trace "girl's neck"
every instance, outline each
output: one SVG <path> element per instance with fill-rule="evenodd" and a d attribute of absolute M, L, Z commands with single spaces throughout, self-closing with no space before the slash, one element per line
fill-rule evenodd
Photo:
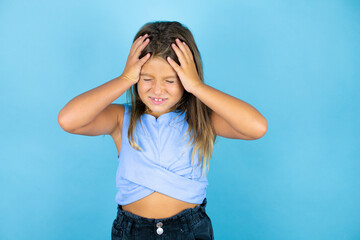
<path fill-rule="evenodd" d="M 144 113 L 146 114 L 150 114 L 153 112 L 148 108 L 146 106 L 145 111 Z M 168 109 L 170 110 L 166 113 L 171 112 L 175 111 L 175 110 L 173 107 L 172 109 Z"/>

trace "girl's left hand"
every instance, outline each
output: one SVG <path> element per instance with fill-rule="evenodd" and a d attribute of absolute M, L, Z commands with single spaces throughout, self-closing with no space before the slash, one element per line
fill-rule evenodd
<path fill-rule="evenodd" d="M 180 62 L 180 66 L 172 59 L 169 57 L 166 58 L 169 63 L 177 73 L 185 90 L 191 93 L 196 90 L 199 85 L 203 84 L 198 75 L 196 67 L 191 50 L 186 44 L 178 39 L 176 39 L 177 45 L 173 43 L 171 45 L 177 56 Z"/>

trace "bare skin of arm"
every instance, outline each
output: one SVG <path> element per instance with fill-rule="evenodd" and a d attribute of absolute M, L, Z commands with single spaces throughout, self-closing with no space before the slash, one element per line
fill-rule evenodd
<path fill-rule="evenodd" d="M 121 112 L 120 106 L 116 104 L 110 104 L 114 101 L 129 89 L 132 84 L 127 79 L 120 76 L 102 85 L 79 95 L 66 104 L 64 108 L 59 112 L 58 119 L 59 125 L 66 131 L 72 133 L 92 136 L 108 134 L 112 133 L 117 125 L 118 121 L 118 116 Z"/>
<path fill-rule="evenodd" d="M 141 36 L 133 42 L 126 64 L 123 74 L 97 87 L 77 96 L 67 103 L 61 110 L 58 115 L 58 123 L 64 130 L 70 133 L 92 136 L 109 134 L 110 135 L 116 130 L 119 122 L 119 115 L 123 114 L 125 108 L 120 104 L 110 104 L 122 95 L 133 85 L 138 82 L 141 69 L 143 65 L 150 58 L 150 54 L 146 55 L 140 59 L 139 58 L 141 52 L 149 42 L 149 39 L 145 39 L 146 35 Z"/>
<path fill-rule="evenodd" d="M 217 135 L 229 138 L 252 140 L 258 139 L 264 136 L 267 130 L 268 126 L 267 120 L 265 118 L 259 111 L 249 104 L 239 99 L 212 87 L 202 82 L 199 77 L 191 50 L 186 44 L 177 39 L 171 45 L 179 58 L 180 64 L 179 66 L 174 60 L 169 57 L 167 59 L 169 63 L 177 73 L 185 89 L 196 97 L 213 111 L 211 117 L 213 125 Z"/>

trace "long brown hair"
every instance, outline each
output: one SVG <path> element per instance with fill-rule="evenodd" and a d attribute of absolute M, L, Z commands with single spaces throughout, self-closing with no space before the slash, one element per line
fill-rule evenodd
<path fill-rule="evenodd" d="M 189 29 L 177 21 L 158 21 L 154 22 L 149 22 L 143 25 L 134 38 L 133 42 L 140 36 L 147 33 L 150 40 L 149 44 L 144 49 L 138 58 L 144 57 L 147 53 L 151 53 L 151 57 L 162 57 L 166 62 L 166 57 L 169 56 L 180 66 L 180 63 L 175 52 L 171 47 L 171 43 L 175 42 L 175 39 L 178 38 L 186 43 L 191 50 L 200 80 L 204 83 L 201 57 L 193 36 Z M 196 151 L 199 150 L 199 160 L 198 167 L 202 159 L 203 167 L 202 176 L 207 165 L 207 172 L 208 172 L 212 153 L 216 135 L 211 123 L 210 115 L 212 110 L 204 104 L 192 94 L 184 90 L 184 94 L 180 100 L 175 106 L 175 110 L 182 112 L 186 112 L 185 118 L 189 126 L 186 134 L 191 134 L 188 144 L 192 141 L 193 151 L 191 157 L 192 165 L 194 171 L 194 162 L 193 158 Z M 131 87 L 127 93 L 127 102 L 131 102 L 132 107 L 128 132 L 128 137 L 130 145 L 137 150 L 142 150 L 135 142 L 133 135 L 134 130 L 136 135 L 136 123 L 140 117 L 145 112 L 146 106 L 141 100 L 137 91 L 137 83 Z"/>

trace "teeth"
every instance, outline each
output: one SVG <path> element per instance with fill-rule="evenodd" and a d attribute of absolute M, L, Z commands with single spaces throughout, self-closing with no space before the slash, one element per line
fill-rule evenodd
<path fill-rule="evenodd" d="M 163 99 L 159 98 L 154 98 L 155 101 L 163 101 Z"/>

